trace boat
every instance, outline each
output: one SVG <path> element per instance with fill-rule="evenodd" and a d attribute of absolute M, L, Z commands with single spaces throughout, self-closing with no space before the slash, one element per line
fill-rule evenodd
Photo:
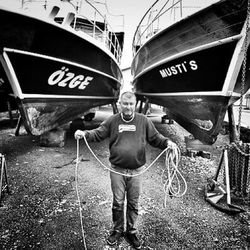
<path fill-rule="evenodd" d="M 105 12 L 107 5 L 100 2 L 79 0 L 22 0 L 14 6 L 14 1 L 0 1 L 0 47 L 1 51 L 0 58 L 1 63 L 0 76 L 3 80 L 2 95 L 15 101 L 21 116 L 20 116 L 26 130 L 33 135 L 41 135 L 46 132 L 61 126 L 80 117 L 89 110 L 104 105 L 113 104 L 117 102 L 123 79 L 120 64 L 123 46 L 124 31 L 122 27 L 123 15 L 117 16 Z M 115 29 L 108 21 L 108 14 L 113 18 L 117 18 L 116 23 L 119 27 Z"/>
<path fill-rule="evenodd" d="M 135 32 L 132 45 L 133 49 L 133 58 L 131 66 L 131 71 L 133 78 L 133 87 L 139 101 L 160 105 L 165 108 L 167 115 L 173 119 L 186 130 L 203 143 L 210 145 L 215 142 L 222 127 L 223 121 L 228 108 L 241 98 L 250 87 L 249 60 L 250 53 L 248 49 L 249 43 L 249 21 L 248 0 L 193 1 L 185 0 L 162 1 L 158 0 L 150 7 L 138 25 Z"/>

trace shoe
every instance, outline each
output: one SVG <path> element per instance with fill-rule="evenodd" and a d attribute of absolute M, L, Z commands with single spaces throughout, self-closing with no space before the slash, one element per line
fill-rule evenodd
<path fill-rule="evenodd" d="M 140 241 L 135 233 L 134 234 L 128 233 L 127 232 L 126 237 L 131 245 L 136 249 L 141 249 L 142 245 L 141 247 L 141 243 Z"/>
<path fill-rule="evenodd" d="M 113 245 L 115 245 L 118 241 L 122 235 L 122 233 L 115 231 L 113 231 L 107 239 L 107 243 L 112 246 Z"/>

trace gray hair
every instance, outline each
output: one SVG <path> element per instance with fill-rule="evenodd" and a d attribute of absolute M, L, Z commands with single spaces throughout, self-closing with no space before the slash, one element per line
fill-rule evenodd
<path fill-rule="evenodd" d="M 125 91 L 127 92 L 123 92 L 121 95 L 120 99 L 122 99 L 124 97 L 131 98 L 135 98 L 136 100 L 136 97 L 134 93 L 130 91 Z"/>

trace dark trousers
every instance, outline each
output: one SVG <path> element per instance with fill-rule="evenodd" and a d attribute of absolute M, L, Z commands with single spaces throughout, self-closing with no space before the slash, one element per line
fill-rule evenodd
<path fill-rule="evenodd" d="M 125 228 L 124 229 L 125 223 L 126 225 L 126 231 L 129 233 L 136 233 L 136 223 L 138 215 L 139 203 L 139 199 L 141 192 L 142 186 L 141 175 L 134 177 L 130 177 L 124 176 L 111 172 L 110 173 L 111 183 L 111 187 L 113 194 L 113 198 L 112 215 L 114 230 L 119 232 L 123 232 Z M 137 174 L 143 169 L 141 168 L 133 170 L 117 168 L 118 167 L 113 167 L 112 169 L 120 173 L 130 174 L 129 175 Z M 126 223 L 125 222 L 125 213 L 126 215 Z M 125 206 L 126 204 L 126 210 L 124 210 Z M 125 200 L 128 202 L 125 204 Z"/>

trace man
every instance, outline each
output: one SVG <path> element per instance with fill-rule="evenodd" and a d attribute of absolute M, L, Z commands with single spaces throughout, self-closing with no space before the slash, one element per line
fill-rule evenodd
<path fill-rule="evenodd" d="M 121 113 L 115 114 L 110 117 L 97 128 L 92 130 L 86 131 L 77 130 L 75 133 L 75 139 L 81 139 L 84 135 L 88 141 L 101 141 L 109 137 L 110 159 L 112 171 L 110 171 L 111 187 L 113 194 L 112 219 L 113 219 L 113 230 L 107 240 L 108 244 L 115 245 L 123 234 L 124 232 L 127 239 L 135 249 L 141 249 L 141 244 L 137 236 L 136 222 L 138 215 L 139 199 L 141 192 L 141 175 L 137 175 L 143 170 L 146 159 L 145 153 L 147 141 L 151 145 L 163 149 L 167 147 L 177 147 L 176 144 L 166 138 L 157 131 L 151 120 L 142 114 L 136 113 L 135 110 L 136 98 L 133 92 L 124 92 L 121 96 L 120 102 L 121 108 Z M 125 197 L 127 198 L 126 215 L 126 231 L 124 231 L 124 207 Z"/>

